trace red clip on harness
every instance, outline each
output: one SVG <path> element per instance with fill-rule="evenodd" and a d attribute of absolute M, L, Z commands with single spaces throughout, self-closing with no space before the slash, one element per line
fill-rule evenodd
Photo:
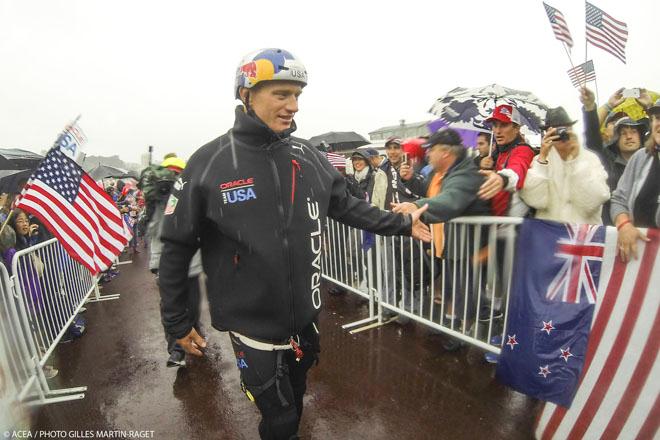
<path fill-rule="evenodd" d="M 299 345 L 296 342 L 293 337 L 291 337 L 290 342 L 292 348 L 294 352 L 296 357 L 296 361 L 299 362 L 303 357 L 303 352 Z"/>

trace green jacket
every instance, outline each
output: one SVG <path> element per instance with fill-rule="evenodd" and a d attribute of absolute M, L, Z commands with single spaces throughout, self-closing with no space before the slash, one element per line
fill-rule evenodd
<path fill-rule="evenodd" d="M 422 198 L 414 202 L 418 207 L 428 203 L 429 207 L 425 214 L 424 222 L 435 223 L 445 222 L 454 218 L 463 216 L 490 215 L 489 202 L 478 198 L 477 193 L 485 178 L 480 174 L 472 159 L 465 155 L 448 170 L 443 180 L 440 193 L 433 198 Z M 410 189 L 417 194 L 426 194 L 428 186 L 436 172 L 432 172 L 423 182 L 421 187 Z"/>

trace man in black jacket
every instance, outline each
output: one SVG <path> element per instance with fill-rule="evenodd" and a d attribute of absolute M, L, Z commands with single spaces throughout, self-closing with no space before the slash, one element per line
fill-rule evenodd
<path fill-rule="evenodd" d="M 208 277 L 208 296 L 213 328 L 230 333 L 244 392 L 256 404 L 262 415 L 259 431 L 262 438 L 296 438 L 307 374 L 318 353 L 318 330 L 315 323 L 321 306 L 320 292 L 323 224 L 328 216 L 352 226 L 387 235 L 402 234 L 430 241 L 430 230 L 418 220 L 425 208 L 408 215 L 386 213 L 349 194 L 344 180 L 323 155 L 303 140 L 290 136 L 296 128 L 293 118 L 298 109 L 298 98 L 307 82 L 307 70 L 291 53 L 280 49 L 265 49 L 248 55 L 240 64 L 236 74 L 235 95 L 243 104 L 236 108 L 234 127 L 224 135 L 200 148 L 191 158 L 180 180 L 175 185 L 166 210 L 161 239 L 164 243 L 159 271 L 163 322 L 167 330 L 188 353 L 202 357 L 205 342 L 190 325 L 186 315 L 185 301 L 188 263 L 197 248 L 201 248 L 204 270 Z"/>
<path fill-rule="evenodd" d="M 600 133 L 600 126 L 594 92 L 583 86 L 580 91 L 580 99 L 583 104 L 583 113 L 585 128 L 586 147 L 594 152 L 600 159 L 608 175 L 608 185 L 611 191 L 615 190 L 620 179 L 631 156 L 642 146 L 647 127 L 643 121 L 636 121 L 626 116 L 619 119 L 614 123 L 612 138 L 605 144 Z M 626 99 L 622 97 L 621 88 L 608 100 L 607 107 L 611 109 L 619 105 Z M 613 225 L 613 220 L 610 216 L 610 202 L 608 201 L 603 206 L 602 215 L 603 225 Z M 645 108 L 651 105 L 651 99 L 646 91 L 637 101 L 640 105 Z"/>

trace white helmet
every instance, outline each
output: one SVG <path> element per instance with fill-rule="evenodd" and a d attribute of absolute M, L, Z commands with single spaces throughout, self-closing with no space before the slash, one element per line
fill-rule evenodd
<path fill-rule="evenodd" d="M 237 69 L 234 89 L 236 98 L 240 99 L 239 91 L 240 87 L 251 88 L 263 81 L 273 81 L 278 80 L 293 81 L 301 83 L 303 87 L 307 84 L 307 72 L 305 66 L 294 56 L 289 52 L 285 50 L 273 48 L 259 50 L 251 53 L 244 57 Z"/>

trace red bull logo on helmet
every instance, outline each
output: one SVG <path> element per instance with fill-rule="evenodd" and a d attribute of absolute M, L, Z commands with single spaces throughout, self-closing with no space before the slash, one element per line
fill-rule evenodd
<path fill-rule="evenodd" d="M 307 84 L 307 73 L 304 67 L 289 52 L 279 49 L 265 49 L 253 56 L 247 58 L 237 71 L 237 86 L 251 87 L 262 81 L 267 81 L 276 79 L 298 81 Z"/>

